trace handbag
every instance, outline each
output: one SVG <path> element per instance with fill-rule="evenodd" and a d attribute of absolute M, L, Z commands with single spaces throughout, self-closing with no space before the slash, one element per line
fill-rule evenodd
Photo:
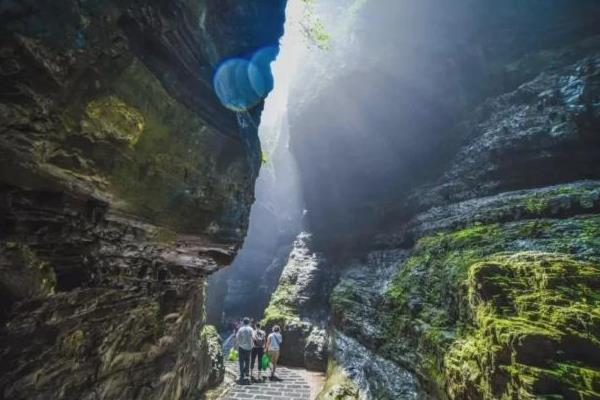
<path fill-rule="evenodd" d="M 263 354 L 261 361 L 261 366 L 263 370 L 265 370 L 269 367 L 270 363 L 270 356 L 269 358 L 268 354 Z"/>

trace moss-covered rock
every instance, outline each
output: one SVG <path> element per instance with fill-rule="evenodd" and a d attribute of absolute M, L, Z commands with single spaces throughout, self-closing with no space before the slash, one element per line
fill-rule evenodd
<path fill-rule="evenodd" d="M 268 330 L 278 324 L 282 330 L 283 337 L 281 362 L 287 365 L 295 366 L 324 371 L 326 367 L 328 337 L 323 319 L 327 310 L 322 306 L 326 301 L 326 280 L 325 276 L 326 268 L 325 260 L 319 253 L 313 252 L 311 244 L 311 235 L 305 232 L 301 232 L 294 242 L 286 264 L 283 270 L 277 286 L 264 313 L 262 323 Z"/>
<path fill-rule="evenodd" d="M 480 348 L 490 347 L 493 341 L 511 343 L 517 338 L 525 337 L 518 353 L 527 357 L 532 352 L 556 349 L 561 342 L 556 338 L 571 337 L 569 332 L 583 331 L 581 324 L 588 324 L 589 348 L 594 350 L 599 336 L 592 328 L 597 324 L 594 314 L 597 298 L 593 290 L 598 284 L 598 261 L 600 257 L 599 215 L 591 215 L 564 219 L 544 219 L 473 226 L 420 239 L 410 257 L 400 266 L 385 295 L 385 306 L 380 315 L 386 339 L 381 351 L 397 361 L 413 365 L 440 397 L 449 394 L 455 398 L 476 398 L 517 393 L 530 393 L 563 394 L 570 390 L 585 392 L 591 387 L 572 386 L 573 378 L 564 378 L 559 384 L 567 388 L 560 391 L 548 383 L 543 389 L 522 383 L 518 377 L 508 378 L 507 370 L 517 371 L 517 363 L 523 363 L 526 367 L 545 368 L 549 371 L 544 377 L 557 374 L 558 364 L 580 365 L 586 361 L 574 353 L 570 360 L 557 358 L 544 364 L 533 364 L 513 359 L 507 348 L 485 355 Z M 495 366 L 499 362 L 506 366 L 502 381 Z M 567 345 L 576 348 L 582 343 L 577 339 Z M 599 366 L 583 365 L 582 373 L 594 368 Z M 570 377 L 577 370 L 568 367 Z M 529 251 L 541 252 L 538 258 L 533 255 Z M 473 326 L 481 327 L 476 335 Z M 477 353 L 481 358 L 471 359 Z"/>
<path fill-rule="evenodd" d="M 144 131 L 144 120 L 143 116 L 139 111 L 132 107 L 116 96 L 108 96 L 95 99 L 88 103 L 85 110 L 85 118 L 82 122 L 82 133 L 91 135 L 101 140 L 111 140 L 131 146 L 135 144 Z"/>
<path fill-rule="evenodd" d="M 39 258 L 37 254 L 26 243 L 10 241 L 0 245 L 0 286 L 4 296 L 10 297 L 13 301 L 26 298 L 37 297 L 42 297 L 54 294 L 56 288 L 57 280 L 55 272 L 51 265 Z"/>
<path fill-rule="evenodd" d="M 323 388 L 317 397 L 317 400 L 359 400 L 359 389 L 356 383 L 350 379 L 342 367 L 334 360 L 330 358 L 327 368 L 327 379 Z"/>
<path fill-rule="evenodd" d="M 208 362 L 203 365 L 203 369 L 209 370 L 210 374 L 205 374 L 207 380 L 198 383 L 199 389 L 216 387 L 215 386 L 222 382 L 225 371 L 222 348 L 222 341 L 215 327 L 211 325 L 204 325 L 200 334 L 200 342 L 201 352 Z"/>
<path fill-rule="evenodd" d="M 271 327 L 276 324 L 284 327 L 290 323 L 298 322 L 302 310 L 310 306 L 310 302 L 316 300 L 310 296 L 316 292 L 322 283 L 319 279 L 320 269 L 318 264 L 324 261 L 319 254 L 313 252 L 311 246 L 311 235 L 303 231 L 297 236 L 275 291 L 272 295 L 269 304 L 265 310 L 262 322 L 264 326 Z"/>
<path fill-rule="evenodd" d="M 64 337 L 63 342 L 63 348 L 66 354 L 76 357 L 81 354 L 84 348 L 85 340 L 85 335 L 84 331 L 80 329 L 77 329 Z"/>
<path fill-rule="evenodd" d="M 592 398 L 600 396 L 600 333 L 600 265 L 577 260 L 565 254 L 525 252 L 510 254 L 500 254 L 470 266 L 467 283 L 469 303 L 473 314 L 473 325 L 465 327 L 458 340 L 452 343 L 444 357 L 443 367 L 449 395 L 453 398 L 476 399 L 533 399 L 539 396 L 561 396 L 565 398 Z"/>
<path fill-rule="evenodd" d="M 36 2 L 9 5 L 0 30 L 0 62 L 3 79 L 0 95 L 0 354 L 0 398 L 43 400 L 48 398 L 159 399 L 197 399 L 202 386 L 221 378 L 212 368 L 217 354 L 213 334 L 202 335 L 205 276 L 230 262 L 245 238 L 261 156 L 257 131 L 262 103 L 240 116 L 224 107 L 215 94 L 212 77 L 221 59 L 237 56 L 250 57 L 259 47 L 277 43 L 283 28 L 285 0 L 268 0 L 226 7 L 219 1 L 90 1 L 66 0 L 55 4 Z"/>
<path fill-rule="evenodd" d="M 293 307 L 289 305 L 289 300 L 292 295 L 292 291 L 291 286 L 280 282 L 276 290 L 272 296 L 269 304 L 265 311 L 262 321 L 262 325 L 271 327 L 275 325 L 285 326 L 300 319 L 297 312 Z"/>

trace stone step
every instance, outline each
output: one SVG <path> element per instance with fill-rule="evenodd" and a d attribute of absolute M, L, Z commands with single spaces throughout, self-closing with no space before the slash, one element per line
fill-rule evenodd
<path fill-rule="evenodd" d="M 311 391 L 309 382 L 296 371 L 285 367 L 278 367 L 276 375 L 279 379 L 272 381 L 268 379 L 263 381 L 244 384 L 237 383 L 219 398 L 225 400 L 238 400 L 245 399 L 268 400 L 311 400 Z M 239 367 L 237 362 L 232 362 L 226 361 L 226 368 L 238 375 L 239 371 Z"/>

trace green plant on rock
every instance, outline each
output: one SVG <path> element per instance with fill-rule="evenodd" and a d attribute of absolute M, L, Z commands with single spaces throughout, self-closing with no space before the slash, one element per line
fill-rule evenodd
<path fill-rule="evenodd" d="M 265 150 L 261 151 L 261 164 L 264 165 L 268 163 L 269 159 L 269 158 L 266 152 L 264 151 Z"/>
<path fill-rule="evenodd" d="M 309 43 L 322 50 L 329 50 L 331 45 L 331 36 L 326 30 L 322 20 L 316 15 L 315 8 L 315 0 L 301 0 L 304 4 L 304 13 L 303 18 L 300 24 L 303 32 Z"/>
<path fill-rule="evenodd" d="M 222 344 L 221 338 L 217 330 L 214 326 L 210 325 L 205 325 L 202 329 L 200 335 L 200 345 L 203 352 L 209 356 L 211 360 L 212 368 L 218 370 L 215 372 L 219 373 L 218 369 L 222 367 L 223 363 Z M 218 382 L 211 382 L 212 385 Z M 216 376 L 214 380 L 217 380 Z"/>
<path fill-rule="evenodd" d="M 540 214 L 547 208 L 549 204 L 549 200 L 548 196 L 535 196 L 525 199 L 524 204 L 527 211 L 533 214 Z"/>
<path fill-rule="evenodd" d="M 210 347 L 220 348 L 221 339 L 219 334 L 215 326 L 211 325 L 204 325 L 200 333 L 200 341 Z"/>

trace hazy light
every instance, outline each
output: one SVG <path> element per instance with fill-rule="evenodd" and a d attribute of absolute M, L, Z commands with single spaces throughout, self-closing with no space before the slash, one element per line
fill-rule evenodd
<path fill-rule="evenodd" d="M 287 112 L 287 105 L 290 88 L 297 75 L 302 59 L 306 57 L 307 48 L 300 25 L 305 5 L 301 0 L 289 0 L 286 7 L 286 15 L 285 32 L 280 42 L 280 51 L 275 61 L 271 63 L 271 69 L 275 84 L 273 90 L 266 99 L 259 130 L 259 134 L 264 151 L 268 153 L 272 152 L 278 142 L 281 129 L 282 120 Z"/>

